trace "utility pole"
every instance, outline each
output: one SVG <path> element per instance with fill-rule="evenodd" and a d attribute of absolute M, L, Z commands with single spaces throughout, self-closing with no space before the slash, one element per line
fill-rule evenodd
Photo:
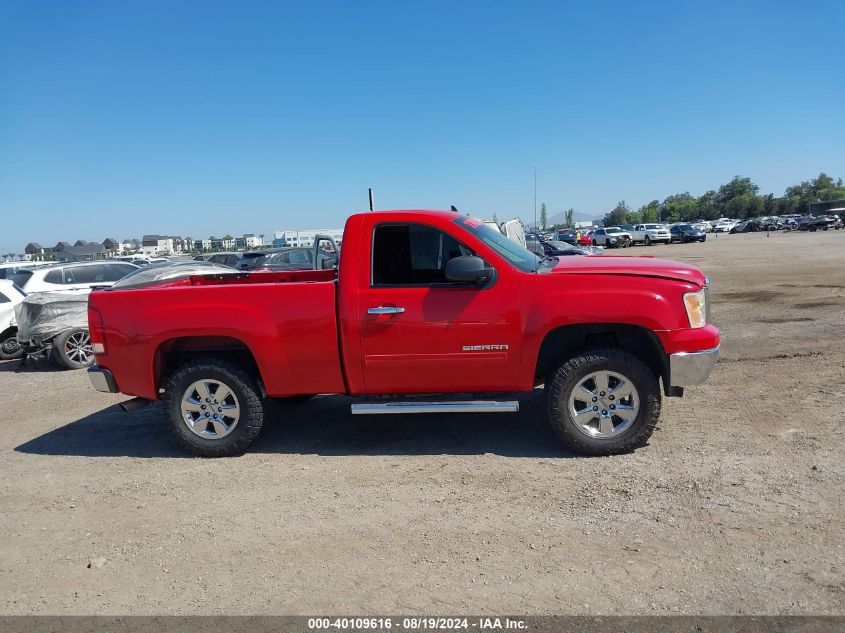
<path fill-rule="evenodd" d="M 369 199 L 369 208 L 370 212 L 374 211 L 374 202 L 373 189 L 369 187 L 368 191 Z"/>

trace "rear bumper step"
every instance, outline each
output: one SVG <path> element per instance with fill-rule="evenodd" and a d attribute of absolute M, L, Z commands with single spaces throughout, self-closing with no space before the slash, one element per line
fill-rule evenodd
<path fill-rule="evenodd" d="M 439 413 L 514 413 L 519 411 L 519 403 L 515 401 L 456 401 L 452 402 L 396 402 L 351 404 L 351 412 L 354 415 Z"/>

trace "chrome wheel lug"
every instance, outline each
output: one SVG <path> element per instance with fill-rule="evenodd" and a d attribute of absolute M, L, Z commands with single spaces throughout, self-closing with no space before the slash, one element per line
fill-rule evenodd
<path fill-rule="evenodd" d="M 596 402 L 598 398 L 597 397 L 593 397 L 592 400 L 594 402 Z"/>
<path fill-rule="evenodd" d="M 602 391 L 601 393 L 600 391 L 600 396 L 604 396 L 606 395 L 604 391 Z"/>
<path fill-rule="evenodd" d="M 607 410 L 602 410 L 602 415 L 605 416 L 607 415 Z"/>
<path fill-rule="evenodd" d="M 207 408 L 205 404 L 203 404 L 202 406 L 201 404 L 201 409 L 204 410 Z"/>
<path fill-rule="evenodd" d="M 616 398 L 612 395 L 610 395 L 609 398 L 611 401 L 615 399 Z"/>
<path fill-rule="evenodd" d="M 610 405 L 610 409 L 613 410 L 615 410 L 615 405 Z"/>

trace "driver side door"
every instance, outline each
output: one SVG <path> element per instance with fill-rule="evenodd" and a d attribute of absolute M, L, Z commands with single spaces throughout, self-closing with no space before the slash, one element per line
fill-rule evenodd
<path fill-rule="evenodd" d="M 473 253 L 448 232 L 420 224 L 384 224 L 375 226 L 372 245 L 370 286 L 360 291 L 358 303 L 363 374 L 367 392 L 372 394 L 501 391 L 514 390 L 518 384 L 522 330 L 519 298 L 513 274 L 500 275 L 487 287 L 479 288 L 473 283 L 450 283 L 445 276 L 446 262 L 453 257 Z"/>

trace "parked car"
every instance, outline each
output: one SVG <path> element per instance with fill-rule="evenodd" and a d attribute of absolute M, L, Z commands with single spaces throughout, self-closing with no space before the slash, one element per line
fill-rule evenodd
<path fill-rule="evenodd" d="M 286 247 L 258 250 L 244 253 L 236 268 L 240 270 L 308 270 L 333 268 L 337 266 L 339 249 L 332 236 L 317 234 L 311 247 Z"/>
<path fill-rule="evenodd" d="M 551 256 L 555 257 L 559 256 L 580 255 L 600 255 L 604 253 L 604 248 L 596 246 L 583 246 L 571 244 L 556 240 L 551 240 L 540 243 L 543 252 L 537 253 L 543 256 Z"/>
<path fill-rule="evenodd" d="M 677 241 L 683 243 L 698 241 L 699 242 L 705 242 L 706 238 L 706 234 L 690 224 L 683 223 L 674 225 L 670 229 L 671 241 Z"/>
<path fill-rule="evenodd" d="M 630 233 L 622 230 L 620 227 L 607 227 L 596 229 L 590 233 L 592 246 L 603 246 L 611 248 L 628 247 L 632 245 L 632 237 Z"/>
<path fill-rule="evenodd" d="M 88 294 L 93 287 L 104 286 L 109 286 L 131 272 L 137 269 L 137 265 L 119 261 L 98 261 L 94 262 L 86 262 L 54 264 L 31 269 L 20 269 L 13 274 L 12 280 L 28 294 L 43 292 L 55 292 Z"/>
<path fill-rule="evenodd" d="M 18 329 L 15 314 L 15 309 L 23 300 L 26 294 L 10 280 L 2 279 L 0 283 L 0 360 L 11 360 L 23 356 L 23 350 L 17 342 L 16 334 Z"/>
<path fill-rule="evenodd" d="M 633 244 L 642 243 L 647 246 L 655 242 L 661 242 L 668 245 L 671 241 L 671 236 L 668 229 L 664 225 L 655 223 L 651 224 L 643 224 L 635 225 L 631 233 Z"/>
<path fill-rule="evenodd" d="M 590 230 L 587 230 L 581 233 L 581 237 L 578 240 L 578 245 L 585 246 L 593 246 L 592 235 L 593 229 Z"/>
<path fill-rule="evenodd" d="M 68 369 L 79 369 L 92 366 L 94 359 L 88 328 L 87 309 L 87 295 L 79 293 L 73 294 L 54 292 L 28 294 L 16 308 L 16 318 L 18 326 L 16 337 L 19 344 L 27 355 L 34 358 L 51 358 Z"/>
<path fill-rule="evenodd" d="M 297 248 L 287 248 L 282 251 L 268 255 L 264 260 L 252 269 L 257 271 L 301 270 L 323 270 L 337 267 L 338 259 L 336 254 L 320 249 L 315 254 L 315 249 L 295 247 Z"/>
<path fill-rule="evenodd" d="M 49 262 L 32 262 L 21 261 L 17 262 L 10 262 L 0 263 L 0 279 L 10 279 L 18 270 L 31 269 L 50 264 Z"/>
<path fill-rule="evenodd" d="M 201 456 L 224 456 L 244 453 L 262 429 L 265 400 L 338 393 L 353 397 L 352 414 L 366 414 L 518 411 L 519 403 L 506 394 L 545 388 L 546 406 L 542 408 L 556 434 L 573 450 L 594 456 L 627 452 L 644 445 L 657 424 L 662 396 L 681 396 L 685 387 L 705 381 L 718 359 L 720 334 L 709 322 L 707 277 L 694 265 L 640 257 L 581 257 L 541 258 L 473 218 L 451 212 L 389 211 L 352 215 L 346 223 L 343 261 L 337 270 L 291 271 L 282 280 L 273 273 L 236 273 L 161 287 L 95 290 L 89 297 L 89 325 L 97 366 L 88 372 L 96 390 L 136 396 L 122 405 L 129 411 L 163 398 L 171 434 L 182 447 Z M 435 394 L 499 394 L 498 399 L 478 395 L 465 402 Z M 428 394 L 426 398 L 401 398 L 402 394 Z"/>
<path fill-rule="evenodd" d="M 238 264 L 241 262 L 243 255 L 237 252 L 222 252 L 220 253 L 206 254 L 195 256 L 193 261 L 205 261 L 216 264 L 220 264 L 233 267 L 238 267 Z"/>
<path fill-rule="evenodd" d="M 576 236 L 576 231 L 570 229 L 566 229 L 558 232 L 556 237 L 557 241 L 561 241 L 570 244 L 576 244 L 577 239 Z"/>
<path fill-rule="evenodd" d="M 722 219 L 712 224 L 712 232 L 717 233 L 723 232 L 730 233 L 732 228 L 738 223 L 734 220 L 730 219 Z"/>
<path fill-rule="evenodd" d="M 842 222 L 838 215 L 820 215 L 818 216 L 806 216 L 799 221 L 798 226 L 799 230 L 806 231 L 810 231 L 836 229 L 842 228 Z"/>

